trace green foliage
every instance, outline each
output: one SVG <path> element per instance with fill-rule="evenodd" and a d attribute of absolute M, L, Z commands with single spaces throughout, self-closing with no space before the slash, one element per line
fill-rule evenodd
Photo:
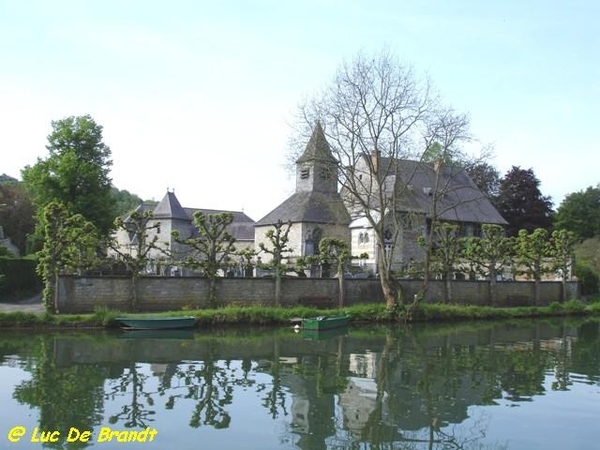
<path fill-rule="evenodd" d="M 26 294 L 32 294 L 41 290 L 41 280 L 36 272 L 37 260 L 29 258 L 0 257 L 0 273 L 4 279 L 4 282 L 0 284 L 0 294 L 1 298 L 12 298 Z"/>
<path fill-rule="evenodd" d="M 580 282 L 582 294 L 586 295 L 598 293 L 600 290 L 600 278 L 597 273 L 592 266 L 588 262 L 584 261 L 577 261 L 575 265 L 575 269 L 574 273 Z"/>
<path fill-rule="evenodd" d="M 484 196 L 494 202 L 498 195 L 500 183 L 500 175 L 497 169 L 485 162 L 482 162 L 477 164 L 468 165 L 465 169 L 470 178 L 484 195 Z"/>
<path fill-rule="evenodd" d="M 123 315 L 122 312 L 105 307 L 98 307 L 94 309 L 94 313 L 91 320 L 103 326 L 111 328 L 118 326 L 118 322 L 116 320 L 117 317 L 121 317 Z"/>
<path fill-rule="evenodd" d="M 340 239 L 331 237 L 325 237 L 319 241 L 319 256 L 321 261 L 333 264 L 337 267 L 337 277 L 342 277 L 347 263 L 352 259 L 348 243 Z"/>
<path fill-rule="evenodd" d="M 114 200 L 111 194 L 111 180 L 109 176 L 112 163 L 110 148 L 102 142 L 102 128 L 88 115 L 76 117 L 72 116 L 52 123 L 53 130 L 48 137 L 48 146 L 49 156 L 45 159 L 39 159 L 35 165 L 25 167 L 22 172 L 23 181 L 40 215 L 38 221 L 42 220 L 44 207 L 54 201 L 64 204 L 70 213 L 74 215 L 79 214 L 96 227 L 101 235 L 107 236 L 112 227 L 115 215 Z"/>
<path fill-rule="evenodd" d="M 565 283 L 570 277 L 573 260 L 575 243 L 575 236 L 572 232 L 562 229 L 562 230 L 554 230 L 551 236 L 549 253 L 552 261 L 552 270 L 558 274 Z"/>
<path fill-rule="evenodd" d="M 285 264 L 282 262 L 286 254 L 291 254 L 293 250 L 289 246 L 288 248 L 289 239 L 288 235 L 291 228 L 291 222 L 285 223 L 278 221 L 278 223 L 274 224 L 272 229 L 268 230 L 265 235 L 271 245 L 268 247 L 263 243 L 259 244 L 260 251 L 272 255 L 271 262 L 266 265 L 282 275 L 285 271 Z"/>
<path fill-rule="evenodd" d="M 136 195 L 131 193 L 126 190 L 120 190 L 115 187 L 111 187 L 110 192 L 115 204 L 115 216 L 121 216 L 126 214 L 133 210 L 135 210 L 139 205 L 143 203 L 142 199 Z"/>
<path fill-rule="evenodd" d="M 173 231 L 173 236 L 177 242 L 190 247 L 195 252 L 184 260 L 184 265 L 197 269 L 201 269 L 210 281 L 209 294 L 209 301 L 212 305 L 216 305 L 216 279 L 220 270 L 225 267 L 231 256 L 235 254 L 235 239 L 228 229 L 234 218 L 233 214 L 227 212 L 204 215 L 200 210 L 194 214 L 194 224 L 199 233 L 198 237 L 182 239 L 178 231 Z"/>
<path fill-rule="evenodd" d="M 545 259 L 551 255 L 551 249 L 547 229 L 539 228 L 530 233 L 524 229 L 520 230 L 515 241 L 516 264 L 521 268 L 520 273 L 535 281 L 540 281 L 543 274 L 552 272 L 552 268 L 545 264 Z"/>
<path fill-rule="evenodd" d="M 482 238 L 475 237 L 467 238 L 464 252 L 464 256 L 468 262 L 470 272 L 475 272 L 489 280 L 494 281 L 505 265 L 510 262 L 510 257 L 512 242 L 510 238 L 505 237 L 503 227 L 499 225 L 489 224 L 482 224 Z"/>
<path fill-rule="evenodd" d="M 289 240 L 289 232 L 291 228 L 291 222 L 284 224 L 281 220 L 266 232 L 265 236 L 269 242 L 270 246 L 268 248 L 263 242 L 259 243 L 260 251 L 272 255 L 271 259 L 265 266 L 274 270 L 275 278 L 275 302 L 278 307 L 281 302 L 281 276 L 286 273 L 287 268 L 283 261 L 286 254 L 290 254 L 293 250 L 288 246 Z"/>
<path fill-rule="evenodd" d="M 434 242 L 431 254 L 430 266 L 430 270 L 441 274 L 446 279 L 450 279 L 457 266 L 460 257 L 462 252 L 463 244 L 464 240 L 458 237 L 459 226 L 448 223 L 437 223 L 433 230 L 434 238 Z"/>
<path fill-rule="evenodd" d="M 66 271 L 79 271 L 93 267 L 98 261 L 96 254 L 98 243 L 96 229 L 93 224 L 85 220 L 83 216 L 79 214 L 71 215 L 63 203 L 52 201 L 43 209 L 43 230 L 44 244 L 42 250 L 38 253 L 39 261 L 37 271 L 44 281 L 43 301 L 48 311 L 53 310 L 57 312 L 57 305 L 54 296 L 59 274 Z"/>
<path fill-rule="evenodd" d="M 577 240 L 581 241 L 587 239 L 600 236 L 600 185 L 595 187 L 589 187 L 584 191 L 575 192 L 567 195 L 560 205 L 557 211 L 555 223 L 556 228 L 570 231 L 574 233 Z"/>
<path fill-rule="evenodd" d="M 253 277 L 253 270 L 256 263 L 255 259 L 259 253 L 253 248 L 248 247 L 237 251 L 236 254 L 240 259 L 241 265 L 244 272 L 243 276 L 249 277 Z"/>
<path fill-rule="evenodd" d="M 22 255 L 27 252 L 27 246 L 28 236 L 34 233 L 35 227 L 35 221 L 34 219 L 35 211 L 30 199 L 30 197 L 23 184 L 16 182 L 0 183 L 0 225 L 2 226 L 4 233 L 19 250 Z"/>

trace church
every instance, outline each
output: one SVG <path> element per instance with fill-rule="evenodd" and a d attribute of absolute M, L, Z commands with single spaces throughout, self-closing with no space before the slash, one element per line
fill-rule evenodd
<path fill-rule="evenodd" d="M 272 247 L 266 235 L 278 223 L 290 224 L 288 247 L 292 250 L 286 259 L 292 264 L 295 258 L 317 254 L 320 240 L 325 237 L 333 237 L 347 242 L 353 256 L 354 272 L 374 275 L 377 271 L 378 249 L 373 229 L 367 217 L 383 217 L 385 251 L 394 244 L 385 232 L 385 223 L 390 220 L 390 208 L 384 207 L 383 213 L 377 210 L 376 202 L 355 202 L 344 189 L 339 190 L 339 164 L 332 153 L 321 124 L 317 123 L 303 152 L 296 162 L 295 192 L 282 203 L 256 222 L 241 211 L 229 211 L 235 218 L 228 231 L 236 238 L 236 249 L 250 248 L 259 253 L 261 244 Z M 397 230 L 392 265 L 393 269 L 403 269 L 411 262 L 423 261 L 424 251 L 417 243 L 417 238 L 431 232 L 432 214 L 436 213 L 436 220 L 458 224 L 462 236 L 477 236 L 483 223 L 505 225 L 505 221 L 489 201 L 479 190 L 463 169 L 416 161 L 400 160 L 365 154 L 358 159 L 354 168 L 344 175 L 357 177 L 357 181 L 371 190 L 364 195 L 372 196 L 373 191 L 391 197 L 395 196 L 396 219 L 400 219 L 402 225 Z M 177 254 L 182 255 L 186 252 L 171 236 L 171 231 L 178 230 L 183 238 L 197 236 L 197 231 L 193 225 L 193 213 L 199 211 L 208 214 L 226 211 L 182 207 L 174 192 L 168 192 L 157 206 L 139 205 L 139 211 L 153 210 L 152 220 L 161 225 L 155 232 L 161 242 Z M 134 247 L 136 235 L 121 229 L 116 236 L 121 248 Z M 269 262 L 270 255 L 263 252 L 258 255 L 263 263 Z"/>

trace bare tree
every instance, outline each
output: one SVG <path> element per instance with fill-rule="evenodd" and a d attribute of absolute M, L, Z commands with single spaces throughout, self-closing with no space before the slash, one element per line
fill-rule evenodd
<path fill-rule="evenodd" d="M 373 58 L 360 55 L 352 61 L 342 64 L 332 82 L 323 94 L 300 106 L 299 142 L 304 139 L 308 130 L 320 121 L 339 167 L 339 180 L 344 198 L 354 218 L 365 217 L 374 232 L 377 255 L 377 269 L 384 297 L 389 307 L 396 305 L 396 295 L 391 272 L 396 244 L 402 229 L 406 224 L 407 200 L 411 181 L 401 164 L 408 159 L 420 161 L 427 147 L 424 143 L 433 142 L 433 136 L 442 136 L 442 129 L 448 133 L 446 149 L 456 145 L 465 132 L 468 121 L 459 126 L 459 120 L 466 118 L 443 109 L 427 78 L 418 79 L 410 67 L 401 64 L 391 55 L 385 51 Z"/>

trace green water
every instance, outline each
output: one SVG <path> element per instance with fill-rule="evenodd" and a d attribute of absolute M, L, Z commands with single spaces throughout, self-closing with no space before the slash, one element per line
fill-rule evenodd
<path fill-rule="evenodd" d="M 600 412 L 600 324 L 595 320 L 491 323 L 384 328 L 354 328 L 325 335 L 303 335 L 290 329 L 206 331 L 202 332 L 131 336 L 124 333 L 0 333 L 0 448 L 30 449 L 43 448 L 156 449 L 472 449 L 593 448 L 598 440 L 596 425 Z"/>

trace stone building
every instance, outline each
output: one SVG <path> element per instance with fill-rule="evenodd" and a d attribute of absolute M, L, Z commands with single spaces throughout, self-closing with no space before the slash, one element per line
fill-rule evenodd
<path fill-rule="evenodd" d="M 277 222 L 291 223 L 289 234 L 289 246 L 293 251 L 289 257 L 307 256 L 318 253 L 319 240 L 325 237 L 334 237 L 350 243 L 350 225 L 351 220 L 338 189 L 337 163 L 333 156 L 320 124 L 317 124 L 303 153 L 296 162 L 296 189 L 292 195 L 255 224 L 255 247 L 258 252 L 261 242 L 269 249 L 271 245 L 265 235 Z M 268 262 L 270 255 L 261 253 L 262 262 Z"/>
<path fill-rule="evenodd" d="M 350 225 L 352 255 L 368 254 L 368 259 L 355 260 L 355 264 L 362 264 L 366 270 L 375 273 L 378 254 L 374 232 L 367 218 L 367 213 L 376 218 L 383 216 L 384 238 L 388 240 L 383 251 L 388 251 L 393 242 L 392 227 L 386 226 L 394 219 L 400 225 L 393 228 L 397 233 L 393 257 L 393 268 L 404 269 L 412 262 L 424 261 L 424 249 L 418 245 L 417 239 L 430 233 L 432 221 L 458 224 L 460 236 L 476 236 L 480 234 L 482 224 L 496 224 L 503 225 L 507 223 L 474 183 L 463 168 L 456 165 L 431 164 L 418 161 L 400 160 L 372 155 L 363 155 L 358 161 L 352 174 L 355 178 L 356 191 L 362 191 L 364 201 L 358 202 L 344 189 L 342 194 L 353 219 Z M 395 207 L 395 218 L 391 213 Z M 381 194 L 385 200 L 380 202 Z"/>
<path fill-rule="evenodd" d="M 182 239 L 198 237 L 198 231 L 193 223 L 194 212 L 200 211 L 206 215 L 227 212 L 233 214 L 234 220 L 228 230 L 236 239 L 236 249 L 252 248 L 254 243 L 254 221 L 243 212 L 182 207 L 174 192 L 168 191 L 157 205 L 140 204 L 136 210 L 140 212 L 152 211 L 152 219 L 148 222 L 149 227 L 158 223 L 159 226 L 149 231 L 147 239 L 152 239 L 158 235 L 158 245 L 164 248 L 168 248 L 171 255 L 171 264 L 165 264 L 166 270 L 171 270 L 176 262 L 189 253 L 189 249 L 175 241 L 172 235 L 172 231 L 178 231 Z M 115 237 L 121 252 L 130 252 L 134 250 L 137 237 L 132 230 L 119 229 L 116 233 Z M 152 250 L 148 258 L 158 261 L 167 259 L 163 253 L 157 250 Z M 127 215 L 124 219 L 125 225 L 130 219 L 131 215 Z M 148 270 L 155 270 L 153 267 Z"/>

